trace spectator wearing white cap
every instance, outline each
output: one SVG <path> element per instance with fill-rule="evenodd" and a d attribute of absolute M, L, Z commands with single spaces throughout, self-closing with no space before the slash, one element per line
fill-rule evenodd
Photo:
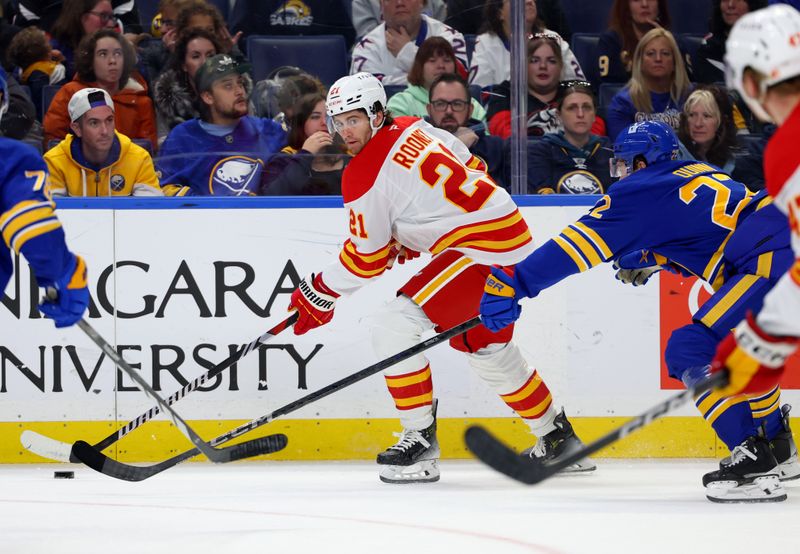
<path fill-rule="evenodd" d="M 126 136 L 115 130 L 115 106 L 108 92 L 99 88 L 85 88 L 76 92 L 69 101 L 68 109 L 71 133 L 55 147 L 46 153 L 44 157 L 50 172 L 48 185 L 52 196 L 163 196 L 150 154 Z"/>

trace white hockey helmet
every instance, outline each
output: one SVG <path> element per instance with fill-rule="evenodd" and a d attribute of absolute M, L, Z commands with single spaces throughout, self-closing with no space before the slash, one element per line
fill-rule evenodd
<path fill-rule="evenodd" d="M 746 14 L 735 23 L 727 39 L 725 60 L 726 64 L 726 83 L 728 87 L 737 90 L 753 113 L 765 121 L 772 120 L 761 105 L 768 88 L 771 86 L 800 75 L 800 12 L 787 4 L 777 4 Z M 760 85 L 759 98 L 754 98 L 749 96 L 744 89 L 743 76 L 748 67 L 765 76 Z"/>
<path fill-rule="evenodd" d="M 326 105 L 329 131 L 333 134 L 334 130 L 332 120 L 334 116 L 358 109 L 365 109 L 374 135 L 380 127 L 374 127 L 373 120 L 378 112 L 385 112 L 387 103 L 386 93 L 380 81 L 370 73 L 362 72 L 356 74 L 343 77 L 337 80 L 330 89 L 327 96 Z"/>

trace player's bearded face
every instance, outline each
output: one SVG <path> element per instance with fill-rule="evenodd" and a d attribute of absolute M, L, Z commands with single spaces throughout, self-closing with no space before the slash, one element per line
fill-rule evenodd
<path fill-rule="evenodd" d="M 334 127 L 336 131 L 342 138 L 346 145 L 348 150 L 354 155 L 359 153 L 366 145 L 373 135 L 368 116 L 361 110 L 354 110 L 333 117 Z"/>

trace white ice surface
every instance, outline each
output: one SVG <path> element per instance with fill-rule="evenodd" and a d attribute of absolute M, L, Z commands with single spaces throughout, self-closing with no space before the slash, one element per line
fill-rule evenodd
<path fill-rule="evenodd" d="M 473 461 L 443 461 L 441 482 L 424 485 L 389 485 L 379 482 L 374 463 L 241 462 L 223 466 L 200 463 L 184 464 L 141 483 L 120 482 L 76 465 L 0 466 L 0 553 L 5 554 L 128 554 L 367 553 L 371 554 L 458 553 L 610 553 L 729 554 L 738 552 L 791 554 L 800 552 L 800 481 L 786 484 L 790 498 L 783 503 L 719 505 L 706 501 L 700 481 L 702 474 L 715 466 L 714 461 L 637 461 L 601 460 L 595 474 L 558 477 L 536 486 L 520 485 Z M 54 470 L 75 470 L 75 480 L 54 480 Z"/>

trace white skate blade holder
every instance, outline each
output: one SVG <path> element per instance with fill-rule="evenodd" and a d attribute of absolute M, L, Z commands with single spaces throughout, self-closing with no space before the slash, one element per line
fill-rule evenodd
<path fill-rule="evenodd" d="M 440 473 L 437 459 L 419 461 L 411 465 L 407 466 L 390 465 L 382 466 L 379 476 L 380 480 L 386 483 L 397 484 L 426 483 L 439 481 L 440 477 Z"/>
<path fill-rule="evenodd" d="M 777 475 L 770 474 L 754 478 L 753 482 L 740 485 L 735 480 L 713 482 L 706 486 L 706 494 L 709 501 L 720 503 L 747 503 L 770 502 L 778 502 L 787 500 L 787 495 Z"/>

